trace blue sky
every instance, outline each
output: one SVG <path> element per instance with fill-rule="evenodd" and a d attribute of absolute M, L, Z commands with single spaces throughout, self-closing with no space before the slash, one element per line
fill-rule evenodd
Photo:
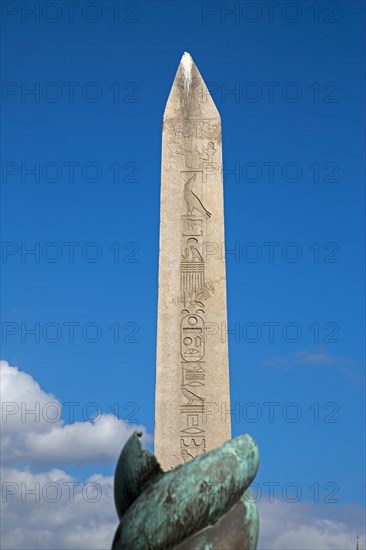
<path fill-rule="evenodd" d="M 75 421 L 89 420 L 83 406 L 94 401 L 104 413 L 119 412 L 120 419 L 133 418 L 153 434 L 161 135 L 162 114 L 182 52 L 189 51 L 208 85 L 222 118 L 226 246 L 231 253 L 227 257 L 228 323 L 238 333 L 229 335 L 231 399 L 239 411 L 232 424 L 233 436 L 248 431 L 259 443 L 262 463 L 256 480 L 263 490 L 269 482 L 279 483 L 278 496 L 289 481 L 301 486 L 303 503 L 314 504 L 314 484 L 320 484 L 319 515 L 333 514 L 336 508 L 364 504 L 364 260 L 364 2 L 277 2 L 270 9 L 266 2 L 106 2 L 77 2 L 73 16 L 63 2 L 3 2 L 2 75 L 2 196 L 3 200 L 2 253 L 3 288 L 2 307 L 2 358 L 32 376 L 45 392 L 54 394 L 62 403 L 76 402 Z M 113 475 L 114 460 L 82 465 L 70 461 L 66 471 L 83 478 L 96 471 L 105 476 Z M 74 422 L 65 405 L 65 424 Z M 337 503 L 326 498 L 335 487 Z M 35 15 L 25 12 L 25 6 L 41 10 Z M 34 327 L 40 337 L 25 331 Z"/>

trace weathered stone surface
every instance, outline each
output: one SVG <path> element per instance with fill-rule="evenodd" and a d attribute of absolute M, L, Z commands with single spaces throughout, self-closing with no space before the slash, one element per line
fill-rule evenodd
<path fill-rule="evenodd" d="M 227 325 L 225 263 L 222 251 L 224 239 L 221 125 L 220 117 L 200 73 L 188 53 L 184 54 L 177 72 L 164 113 L 162 154 L 158 320 L 154 443 L 156 456 L 165 471 L 219 446 L 231 438 L 230 415 L 229 382 L 227 341 L 224 333 Z"/>

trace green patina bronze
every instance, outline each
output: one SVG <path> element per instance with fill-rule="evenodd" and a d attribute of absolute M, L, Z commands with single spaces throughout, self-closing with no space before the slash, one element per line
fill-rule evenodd
<path fill-rule="evenodd" d="M 250 497 L 248 487 L 256 475 L 259 459 L 258 448 L 253 439 L 247 434 L 242 435 L 207 453 L 197 457 L 192 461 L 179 466 L 168 472 L 163 472 L 155 456 L 141 447 L 141 433 L 135 432 L 125 445 L 118 460 L 115 477 L 115 504 L 120 521 L 111 550 L 255 550 L 258 536 L 259 521 L 256 504 Z"/>

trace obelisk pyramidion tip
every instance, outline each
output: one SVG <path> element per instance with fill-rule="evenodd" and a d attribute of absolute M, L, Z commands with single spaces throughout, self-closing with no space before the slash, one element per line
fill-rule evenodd
<path fill-rule="evenodd" d="M 188 95 L 189 93 L 190 88 L 192 79 L 192 70 L 193 60 L 191 56 L 188 52 L 184 52 L 183 57 L 182 55 L 181 63 L 183 72 L 184 84 L 184 89 L 186 94 Z"/>

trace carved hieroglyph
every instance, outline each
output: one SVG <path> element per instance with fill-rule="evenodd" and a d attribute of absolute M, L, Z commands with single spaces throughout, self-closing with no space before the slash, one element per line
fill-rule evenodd
<path fill-rule="evenodd" d="M 189 54 L 185 53 L 179 66 L 165 110 L 163 124 L 161 192 L 158 317 L 154 451 L 165 471 L 221 445 L 231 437 L 227 338 L 220 328 L 226 325 L 226 287 L 225 262 L 222 252 L 224 233 L 221 128 L 220 116 L 198 70 Z"/>

